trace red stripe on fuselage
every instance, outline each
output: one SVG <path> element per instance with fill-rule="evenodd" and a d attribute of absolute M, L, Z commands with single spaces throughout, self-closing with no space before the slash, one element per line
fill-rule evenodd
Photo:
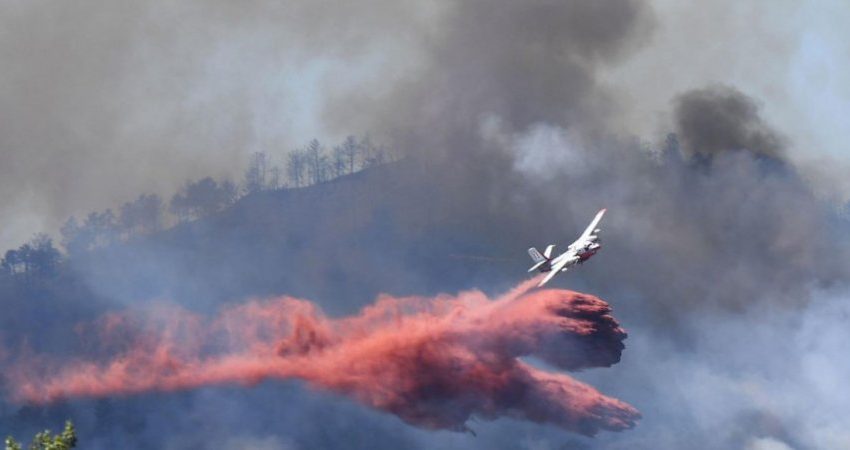
<path fill-rule="evenodd" d="M 584 261 L 588 259 L 595 254 L 598 250 L 598 249 L 594 250 L 590 250 L 586 252 L 579 255 L 579 259 L 580 261 Z"/>

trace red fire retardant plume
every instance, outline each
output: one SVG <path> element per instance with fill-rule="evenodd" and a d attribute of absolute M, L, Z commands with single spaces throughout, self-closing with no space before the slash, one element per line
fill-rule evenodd
<path fill-rule="evenodd" d="M 19 402 L 46 403 L 73 397 L 101 397 L 189 389 L 201 386 L 234 383 L 250 385 L 269 379 L 301 379 L 313 387 L 347 395 L 371 407 L 393 413 L 409 424 L 431 429 L 468 430 L 465 423 L 472 415 L 489 420 L 504 416 L 554 425 L 591 436 L 601 429 L 618 431 L 632 427 L 640 416 L 636 409 L 564 374 L 547 372 L 520 361 L 520 357 L 533 355 L 560 369 L 574 370 L 618 363 L 626 334 L 611 315 L 610 305 L 593 296 L 564 290 L 530 290 L 537 280 L 528 280 L 495 301 L 477 290 L 432 298 L 382 296 L 355 316 L 336 319 L 325 317 L 312 302 L 286 297 L 249 303 L 223 310 L 217 318 L 211 320 L 177 308 L 158 308 L 142 313 L 111 315 L 80 330 L 93 355 L 68 361 L 29 356 L 5 371 L 12 398 Z"/>

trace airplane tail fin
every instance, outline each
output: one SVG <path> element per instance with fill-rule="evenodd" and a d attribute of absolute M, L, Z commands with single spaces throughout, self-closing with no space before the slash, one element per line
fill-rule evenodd
<path fill-rule="evenodd" d="M 537 263 L 547 260 L 546 259 L 536 248 L 537 247 L 532 247 L 528 249 L 528 253 L 533 261 Z"/>
<path fill-rule="evenodd" d="M 528 253 L 531 258 L 535 264 L 527 272 L 532 272 L 538 269 L 545 264 L 549 262 L 552 249 L 551 245 L 543 252 L 547 255 L 545 256 L 542 254 L 534 247 L 528 248 Z"/>

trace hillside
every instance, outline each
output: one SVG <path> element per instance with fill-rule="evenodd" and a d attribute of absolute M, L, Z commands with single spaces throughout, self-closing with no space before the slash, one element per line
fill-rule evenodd
<path fill-rule="evenodd" d="M 5 315 L 0 316 L 6 358 L 28 349 L 60 357 L 96 353 L 103 343 L 79 340 L 76 330 L 103 314 L 164 302 L 205 314 L 256 297 L 291 295 L 311 299 L 333 316 L 345 315 L 371 302 L 378 294 L 421 295 L 475 288 L 500 293 L 526 276 L 525 247 L 553 242 L 561 244 L 583 228 L 595 209 L 605 205 L 611 210 L 603 226 L 603 250 L 592 261 L 552 283 L 608 298 L 631 335 L 621 370 L 655 353 L 640 340 L 650 335 L 671 348 L 687 351 L 695 347 L 693 319 L 708 314 L 735 314 L 755 304 L 794 308 L 806 300 L 803 279 L 827 285 L 844 276 L 850 243 L 837 237 L 847 222 L 830 214 L 791 172 L 777 169 L 774 163 L 739 153 L 689 164 L 676 157 L 663 163 L 625 150 L 616 157 L 598 158 L 599 165 L 553 179 L 517 182 L 512 169 L 490 159 L 471 159 L 428 164 L 412 159 L 376 167 L 305 188 L 266 191 L 245 196 L 225 210 L 169 229 L 71 256 L 52 276 L 4 276 L 0 285 Z M 365 445 L 380 439 L 388 448 L 413 447 L 418 431 L 407 427 L 399 433 L 397 418 L 358 406 L 340 397 L 315 393 L 291 382 L 267 382 L 250 389 L 223 387 L 95 400 L 81 399 L 39 407 L 0 402 L 0 427 L 25 435 L 38 431 L 33 427 L 74 418 L 83 440 L 98 448 L 114 448 L 129 440 L 141 448 L 160 449 L 169 441 L 177 448 L 196 448 L 233 434 L 221 425 L 238 423 L 240 432 L 256 435 L 286 435 L 302 448 L 321 448 L 339 443 L 339 435 Z M 601 388 L 622 389 L 621 379 L 589 374 Z M 640 166 L 642 177 L 628 181 L 617 174 Z M 746 240 L 729 240 L 752 229 L 761 231 Z M 503 422 L 489 429 L 496 440 Z M 631 390 L 650 382 L 637 377 Z"/>
<path fill-rule="evenodd" d="M 274 190 L 248 195 L 217 214 L 68 258 L 55 275 L 28 280 L 3 277 L 1 287 L 4 314 L 0 315 L 3 345 L 13 353 L 25 347 L 44 354 L 65 355 L 92 352 L 76 335 L 79 324 L 90 322 L 106 312 L 137 308 L 153 302 L 166 302 L 209 314 L 225 304 L 243 302 L 248 298 L 288 295 L 310 298 L 334 316 L 360 309 L 382 292 L 404 295 L 419 295 L 477 287 L 492 291 L 503 290 L 525 274 L 524 242 L 506 230 L 511 225 L 472 197 L 462 198 L 450 195 L 459 186 L 437 183 L 427 168 L 408 160 L 376 167 L 306 188 Z M 91 442 L 93 430 L 108 429 L 94 445 L 114 446 L 131 437 L 139 448 L 162 448 L 163 439 L 173 439 L 179 431 L 195 427 L 191 419 L 180 416 L 183 409 L 206 410 L 211 401 L 201 392 L 184 392 L 165 399 L 158 395 L 95 401 L 83 400 L 44 407 L 24 406 L 0 402 L 0 429 L 27 434 L 34 425 L 73 417 L 85 441 Z M 343 400 L 309 394 L 289 383 L 277 383 L 243 394 L 220 389 L 228 407 L 258 415 L 244 426 L 259 433 L 275 427 L 278 401 L 293 401 L 310 410 L 299 412 L 305 422 L 332 415 L 327 409 L 356 408 L 358 413 L 352 424 L 330 424 L 331 429 L 357 436 L 351 427 L 390 430 L 393 422 L 375 412 L 365 412 Z M 296 434 L 303 445 L 322 445 L 329 437 L 305 428 Z M 143 412 L 166 401 L 166 415 L 155 418 Z M 404 437 L 385 435 L 386 442 L 404 447 Z M 198 426 L 215 427 L 214 420 Z"/>
<path fill-rule="evenodd" d="M 525 265 L 523 244 L 493 231 L 503 222 L 478 207 L 472 216 L 463 200 L 450 197 L 451 189 L 420 181 L 427 177 L 417 165 L 408 161 L 377 167 L 321 184 L 297 189 L 284 189 L 248 195 L 218 214 L 181 225 L 159 233 L 101 249 L 70 262 L 71 268 L 99 295 L 121 304 L 132 305 L 154 299 L 164 299 L 202 310 L 253 296 L 292 295 L 314 299 L 334 313 L 349 311 L 371 301 L 377 293 L 422 294 L 473 287 L 498 288 L 514 282 L 517 269 Z M 479 256 L 497 256 L 490 260 Z"/>

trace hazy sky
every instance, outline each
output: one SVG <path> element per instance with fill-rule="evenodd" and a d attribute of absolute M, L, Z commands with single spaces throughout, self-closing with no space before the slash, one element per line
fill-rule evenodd
<path fill-rule="evenodd" d="M 452 1 L 412 2 L 373 1 L 368 9 L 331 1 L 279 3 L 255 0 L 234 5 L 227 2 L 145 2 L 88 0 L 72 3 L 43 0 L 30 2 L 0 1 L 0 180 L 1 248 L 17 245 L 40 231 L 55 233 L 67 216 L 115 206 L 149 190 L 168 196 L 187 179 L 207 176 L 239 178 L 250 152 L 266 150 L 280 161 L 286 150 L 317 137 L 331 142 L 346 134 L 372 132 L 355 110 L 341 108 L 336 99 L 356 92 L 360 102 L 379 97 L 418 71 L 421 57 L 432 44 L 442 12 Z M 622 133 L 634 133 L 652 143 L 669 130 L 670 100 L 684 91 L 716 83 L 729 84 L 760 101 L 764 118 L 790 140 L 789 156 L 814 175 L 838 187 L 841 199 L 850 191 L 850 183 L 841 180 L 850 155 L 844 147 L 845 112 L 850 110 L 850 76 L 845 66 L 850 52 L 847 26 L 850 10 L 842 1 L 796 2 L 792 1 L 720 2 L 689 4 L 667 0 L 655 0 L 648 38 L 597 71 L 618 106 L 612 113 Z"/>
<path fill-rule="evenodd" d="M 850 19 L 850 7 L 844 2 L 831 0 L 803 2 L 781 0 L 748 2 L 720 1 L 695 5 L 669 0 L 657 0 L 653 3 L 658 18 L 652 42 L 628 60 L 607 72 L 609 81 L 629 102 L 624 107 L 626 129 L 647 138 L 654 132 L 667 132 L 670 97 L 686 90 L 712 83 L 731 84 L 761 102 L 763 117 L 790 140 L 789 157 L 810 170 L 820 170 L 824 158 L 839 159 L 843 166 L 828 174 L 832 182 L 840 182 L 850 157 L 845 129 L 846 116 L 850 109 L 850 76 L 844 66 L 850 55 L 847 24 Z M 846 182 L 841 188 L 842 196 L 850 193 Z"/>
<path fill-rule="evenodd" d="M 848 14 L 842 3 L 777 1 L 645 2 L 638 0 L 243 0 L 74 0 L 0 1 L 0 215 L 0 246 L 17 245 L 38 231 L 54 232 L 67 216 L 112 207 L 150 190 L 168 196 L 186 180 L 206 176 L 239 178 L 251 152 L 266 150 L 280 163 L 286 151 L 316 137 L 329 144 L 347 134 L 367 134 L 414 156 L 404 163 L 331 184 L 320 208 L 312 195 L 252 196 L 216 219 L 72 258 L 73 276 L 92 291 L 56 289 L 81 316 L 100 308 L 129 308 L 163 298 L 200 312 L 250 296 L 288 294 L 313 299 L 333 315 L 352 311 L 382 292 L 422 295 L 479 286 L 494 291 L 526 275 L 523 266 L 474 264 L 453 256 L 522 257 L 526 246 L 562 240 L 605 206 L 606 249 L 590 263 L 551 284 L 591 291 L 611 300 L 630 335 L 622 362 L 608 369 L 583 373 L 578 377 L 639 407 L 645 418 L 628 434 L 607 433 L 575 445 L 606 448 L 681 448 L 684 442 L 711 448 L 833 448 L 849 440 L 844 422 L 850 402 L 850 365 L 840 356 L 846 328 L 850 249 L 846 219 L 810 190 L 831 200 L 846 199 L 850 190 L 842 131 L 848 96 L 845 70 Z M 139 433 L 172 441 L 184 433 L 214 437 L 236 426 L 246 437 L 289 436 L 310 443 L 342 429 L 347 433 L 330 437 L 399 448 L 415 432 L 423 448 L 469 448 L 470 438 L 399 427 L 396 418 L 368 419 L 369 408 L 343 409 L 329 415 L 301 404 L 325 401 L 313 391 L 266 398 L 259 389 L 233 391 L 234 401 L 201 401 L 187 408 L 178 394 L 141 400 L 132 410 L 113 404 L 122 428 L 112 438 L 137 433 L 135 411 L 151 424 Z M 481 448 L 507 447 L 523 438 L 509 422 L 495 422 L 475 441 Z M 7 322 L 21 329 L 44 319 L 43 303 L 22 295 Z M 77 415 L 101 436 L 112 435 L 110 408 L 88 403 Z M 571 446 L 558 431 L 538 426 L 528 447 Z M 675 129 L 682 149 L 657 158 L 644 154 L 647 146 L 658 148 Z M 52 314 L 47 318 L 70 324 L 74 315 Z"/>

